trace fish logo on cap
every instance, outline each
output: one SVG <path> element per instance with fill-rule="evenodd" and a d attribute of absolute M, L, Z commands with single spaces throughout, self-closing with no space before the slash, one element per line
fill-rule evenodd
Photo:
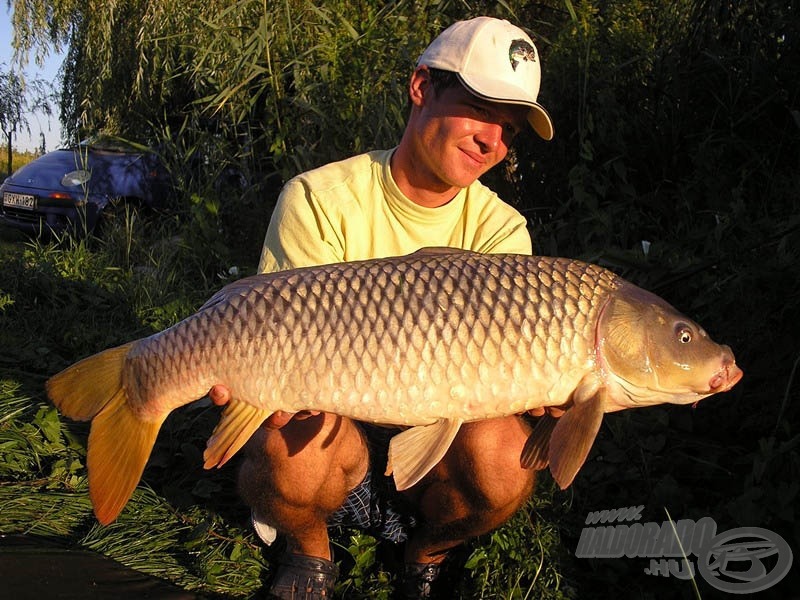
<path fill-rule="evenodd" d="M 522 61 L 527 61 L 536 62 L 536 52 L 534 47 L 530 43 L 523 39 L 517 39 L 513 40 L 509 48 L 509 59 L 513 70 L 516 71 L 518 64 Z"/>

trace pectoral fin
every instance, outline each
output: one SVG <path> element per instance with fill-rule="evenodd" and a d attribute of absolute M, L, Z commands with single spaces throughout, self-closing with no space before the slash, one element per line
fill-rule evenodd
<path fill-rule="evenodd" d="M 539 418 L 532 432 L 528 438 L 522 451 L 520 461 L 522 468 L 527 469 L 541 470 L 547 467 L 549 460 L 549 452 L 550 438 L 553 431 L 558 422 L 558 419 L 546 414 Z"/>
<path fill-rule="evenodd" d="M 394 436 L 390 441 L 389 448 L 386 475 L 393 474 L 396 487 L 400 491 L 409 488 L 421 480 L 444 456 L 458 432 L 463 422 L 462 420 L 441 419 L 430 425 L 416 426 Z"/>
<path fill-rule="evenodd" d="M 208 441 L 204 456 L 204 468 L 221 467 L 242 447 L 263 422 L 273 411 L 261 409 L 239 400 L 233 399 L 226 406 L 221 418 Z"/>
<path fill-rule="evenodd" d="M 572 482 L 585 461 L 601 425 L 606 392 L 605 388 L 600 388 L 595 395 L 584 401 L 574 404 L 563 416 L 558 419 L 550 438 L 549 451 L 549 460 L 551 473 L 562 490 L 568 487 Z"/>

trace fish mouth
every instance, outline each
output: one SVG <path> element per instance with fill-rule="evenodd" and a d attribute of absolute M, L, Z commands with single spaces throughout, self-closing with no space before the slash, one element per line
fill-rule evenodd
<path fill-rule="evenodd" d="M 707 385 L 702 388 L 694 387 L 686 387 L 679 389 L 672 387 L 663 388 L 659 386 L 653 387 L 642 387 L 616 376 L 616 381 L 625 391 L 631 406 L 644 406 L 650 404 L 666 403 L 682 405 L 691 404 L 694 408 L 702 400 L 712 395 L 728 391 L 738 383 L 743 376 L 743 371 L 736 365 L 734 360 L 725 358 L 721 367 L 710 377 Z"/>
<path fill-rule="evenodd" d="M 721 369 L 712 376 L 709 382 L 709 389 L 701 394 L 701 399 L 714 394 L 726 392 L 735 386 L 743 376 L 743 371 L 737 366 L 733 360 L 725 360 Z M 695 402 L 691 405 L 696 409 L 699 398 L 697 403 Z"/>
<path fill-rule="evenodd" d="M 713 375 L 709 382 L 709 389 L 710 393 L 719 393 L 729 391 L 743 376 L 743 372 L 733 361 L 725 363 L 719 371 Z"/>

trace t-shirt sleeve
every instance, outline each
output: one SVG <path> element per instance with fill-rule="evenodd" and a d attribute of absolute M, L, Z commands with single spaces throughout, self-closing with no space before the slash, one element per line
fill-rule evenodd
<path fill-rule="evenodd" d="M 265 238 L 258 268 L 259 272 L 272 272 L 300 267 L 340 262 L 344 261 L 344 245 L 340 234 L 333 225 L 332 215 L 325 211 L 331 208 L 321 206 L 300 177 L 291 180 L 284 186 L 272 215 Z"/>

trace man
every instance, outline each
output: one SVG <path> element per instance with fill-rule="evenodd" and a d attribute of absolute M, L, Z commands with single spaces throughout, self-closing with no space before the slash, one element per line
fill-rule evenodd
<path fill-rule="evenodd" d="M 540 61 L 532 40 L 520 29 L 502 20 L 483 17 L 453 24 L 427 47 L 409 81 L 410 115 L 399 145 L 391 150 L 373 152 L 321 167 L 292 179 L 283 189 L 266 234 L 259 270 L 265 272 L 321 264 L 407 254 L 427 246 L 449 246 L 487 253 L 532 253 L 525 219 L 477 180 L 504 159 L 515 135 L 530 125 L 543 139 L 552 139 L 553 127 L 547 112 L 536 102 L 540 81 Z M 239 478 L 241 496 L 251 506 L 256 531 L 269 544 L 276 530 L 285 536 L 287 548 L 269 592 L 277 598 L 323 598 L 331 595 L 338 570 L 332 560 L 327 526 L 342 519 L 379 530 L 378 535 L 396 541 L 407 540 L 400 588 L 406 597 L 427 598 L 447 552 L 467 540 L 500 526 L 527 500 L 534 486 L 534 472 L 520 468 L 520 455 L 531 428 L 518 416 L 488 420 L 464 425 L 444 458 L 420 483 L 401 493 L 386 494 L 392 483 L 382 475 L 385 464 L 385 431 L 335 415 L 309 413 L 272 415 L 247 444 Z M 217 385 L 210 393 L 217 405 L 226 403 L 229 391 Z"/>

